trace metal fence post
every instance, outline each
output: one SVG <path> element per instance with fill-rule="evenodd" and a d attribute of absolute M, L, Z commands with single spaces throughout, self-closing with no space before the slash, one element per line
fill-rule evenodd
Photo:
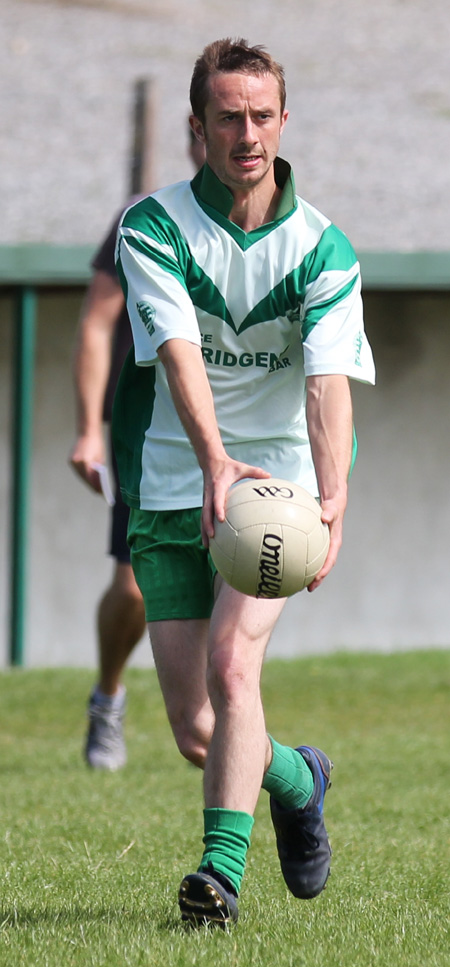
<path fill-rule="evenodd" d="M 31 471 L 33 414 L 35 337 L 36 323 L 36 292 L 33 286 L 25 285 L 18 288 L 14 334 L 12 440 L 12 510 L 11 533 L 10 616 L 10 645 L 9 656 L 11 665 L 22 666 L 24 660 L 27 600 L 27 564 L 29 540 L 29 486 Z"/>

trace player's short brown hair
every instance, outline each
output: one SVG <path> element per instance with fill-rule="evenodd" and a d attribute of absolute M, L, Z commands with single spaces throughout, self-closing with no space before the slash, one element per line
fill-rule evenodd
<path fill-rule="evenodd" d="M 246 40 L 241 38 L 234 40 L 226 38 L 207 45 L 195 63 L 190 89 L 190 99 L 193 114 L 203 123 L 205 119 L 205 110 L 208 99 L 208 80 L 210 76 L 217 73 L 236 72 L 258 75 L 270 74 L 275 77 L 279 85 L 281 112 L 285 109 L 286 91 L 283 67 L 273 59 L 269 53 L 261 45 L 249 46 Z"/>

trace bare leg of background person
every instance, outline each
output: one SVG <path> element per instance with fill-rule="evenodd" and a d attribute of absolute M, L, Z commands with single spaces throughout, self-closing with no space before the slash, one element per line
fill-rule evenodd
<path fill-rule="evenodd" d="M 105 593 L 99 605 L 97 618 L 100 668 L 99 673 L 98 688 L 105 696 L 112 696 L 119 691 L 123 672 L 129 657 L 145 632 L 145 614 L 143 601 L 130 564 L 116 563 L 113 581 Z"/>

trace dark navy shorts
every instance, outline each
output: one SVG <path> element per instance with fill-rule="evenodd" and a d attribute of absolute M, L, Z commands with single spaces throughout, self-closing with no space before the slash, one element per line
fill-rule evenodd
<path fill-rule="evenodd" d="M 130 551 L 127 540 L 128 525 L 130 508 L 123 502 L 120 491 L 117 465 L 111 446 L 111 461 L 114 480 L 114 488 L 115 504 L 111 510 L 111 524 L 109 549 L 108 553 L 117 560 L 117 563 L 130 564 Z"/>

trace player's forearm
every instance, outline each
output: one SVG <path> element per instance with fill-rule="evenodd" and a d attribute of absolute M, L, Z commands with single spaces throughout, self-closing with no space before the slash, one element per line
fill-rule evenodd
<path fill-rule="evenodd" d="M 307 377 L 307 417 L 309 434 L 321 501 L 337 500 L 344 510 L 347 500 L 347 484 L 351 463 L 353 432 L 351 396 L 347 378 L 339 375 Z"/>
<path fill-rule="evenodd" d="M 170 339 L 159 348 L 158 354 L 165 367 L 170 390 L 179 417 L 193 446 L 201 469 L 205 472 L 210 471 L 214 464 L 227 459 L 216 420 L 213 398 L 199 347 L 183 339 Z"/>
<path fill-rule="evenodd" d="M 109 374 L 111 351 L 111 335 L 100 328 L 84 325 L 81 329 L 74 356 L 73 369 L 75 388 L 77 432 L 79 436 L 86 436 L 101 432 L 103 419 L 103 403 Z"/>

